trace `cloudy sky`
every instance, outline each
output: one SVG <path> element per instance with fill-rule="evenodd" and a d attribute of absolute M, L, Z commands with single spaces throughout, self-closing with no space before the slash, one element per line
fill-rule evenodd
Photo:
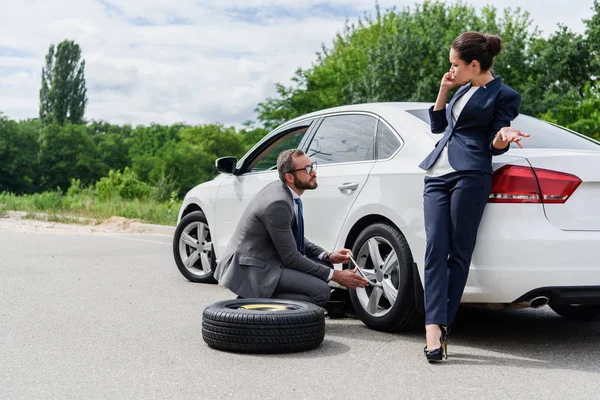
<path fill-rule="evenodd" d="M 86 64 L 86 77 L 88 93 L 87 119 L 100 119 L 114 123 L 146 124 L 184 122 L 190 124 L 217 122 L 238 126 L 244 121 L 255 118 L 254 109 L 257 104 L 273 94 L 276 81 L 287 84 L 298 67 L 309 68 L 322 44 L 329 46 L 335 34 L 343 27 L 346 17 L 353 21 L 365 13 L 374 11 L 375 0 L 57 0 L 0 0 L 0 112 L 13 119 L 37 117 L 41 69 L 50 44 L 56 44 L 65 39 L 75 40 L 81 46 Z M 477 8 L 491 3 L 500 9 L 519 6 L 530 13 L 534 22 L 546 34 L 551 34 L 559 22 L 582 34 L 584 30 L 582 19 L 591 17 L 593 0 L 467 0 Z M 378 0 L 382 8 L 412 6 L 415 0 Z"/>

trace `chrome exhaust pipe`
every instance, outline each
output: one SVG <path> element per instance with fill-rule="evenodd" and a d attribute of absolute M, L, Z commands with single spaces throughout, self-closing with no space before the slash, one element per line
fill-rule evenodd
<path fill-rule="evenodd" d="M 534 298 L 529 301 L 529 307 L 534 308 L 540 308 L 548 304 L 549 301 L 548 297 L 544 296 L 539 296 Z"/>

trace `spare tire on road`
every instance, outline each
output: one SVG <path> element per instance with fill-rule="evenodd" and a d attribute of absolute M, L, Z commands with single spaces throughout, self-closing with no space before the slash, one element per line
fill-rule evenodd
<path fill-rule="evenodd" d="M 302 351 L 312 349 L 323 342 L 325 331 L 325 323 L 324 310 L 316 305 L 306 302 L 293 300 L 248 298 L 220 301 L 209 306 L 203 311 L 202 333 L 204 341 L 212 348 L 228 351 L 248 353 L 282 353 Z"/>

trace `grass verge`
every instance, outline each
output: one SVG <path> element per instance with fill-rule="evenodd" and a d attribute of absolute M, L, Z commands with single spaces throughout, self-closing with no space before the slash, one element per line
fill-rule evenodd
<path fill-rule="evenodd" d="M 181 205 L 181 201 L 174 199 L 162 203 L 152 199 L 144 200 L 135 199 L 129 200 L 118 198 L 112 198 L 108 200 L 100 200 L 90 192 L 71 195 L 65 195 L 60 192 L 46 192 L 35 194 L 19 196 L 5 192 L 0 194 L 0 216 L 4 215 L 6 211 L 22 211 L 27 212 L 26 218 L 33 219 L 42 219 L 55 222 L 74 223 L 90 223 L 79 219 L 83 218 L 89 218 L 97 220 L 104 220 L 114 216 L 118 216 L 131 219 L 138 219 L 145 223 L 174 226 L 176 223 L 178 210 Z M 36 214 L 39 213 L 49 214 L 43 217 Z"/>

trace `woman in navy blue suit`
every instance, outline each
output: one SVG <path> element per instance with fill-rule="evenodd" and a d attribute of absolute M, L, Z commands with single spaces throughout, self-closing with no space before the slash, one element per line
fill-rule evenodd
<path fill-rule="evenodd" d="M 426 236 L 425 272 L 424 277 L 427 345 L 424 350 L 428 361 L 439 361 L 446 356 L 447 334 L 457 312 L 466 283 L 478 227 L 491 190 L 493 173 L 491 158 L 507 151 L 511 142 L 515 142 L 520 146 L 521 137 L 529 135 L 509 126 L 511 121 L 518 115 L 521 101 L 518 93 L 506 85 L 492 73 L 493 58 L 501 52 L 502 43 L 500 37 L 473 32 L 465 32 L 455 39 L 450 50 L 450 71 L 444 74 L 435 105 L 430 109 L 431 129 L 433 133 L 443 133 L 441 140 L 420 165 L 426 172 L 424 191 L 424 216 Z M 448 93 L 454 88 L 459 88 L 447 106 Z"/>

